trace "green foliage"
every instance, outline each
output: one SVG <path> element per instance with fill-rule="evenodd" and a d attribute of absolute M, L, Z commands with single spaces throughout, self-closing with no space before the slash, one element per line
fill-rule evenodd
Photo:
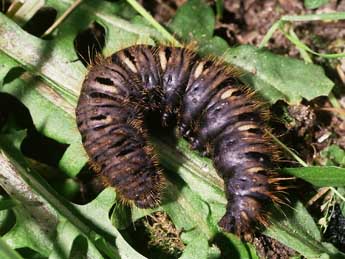
<path fill-rule="evenodd" d="M 278 100 L 283 100 L 291 104 L 298 104 L 304 98 L 309 100 L 322 95 L 327 96 L 330 92 L 334 84 L 325 75 L 321 67 L 313 64 L 307 64 L 302 61 L 290 58 L 275 55 L 268 51 L 245 45 L 230 49 L 225 57 L 226 60 L 241 68 L 245 71 L 244 75 L 245 81 L 259 91 L 265 98 L 274 103 Z"/>
<path fill-rule="evenodd" d="M 311 9 L 313 9 L 321 7 L 321 6 L 326 4 L 330 1 L 326 0 L 304 0 L 304 4 L 306 8 Z"/>
<path fill-rule="evenodd" d="M 320 53 L 313 50 L 300 40 L 295 33 L 290 23 L 297 22 L 325 21 L 329 21 L 345 20 L 345 12 L 329 12 L 327 13 L 320 13 L 300 15 L 286 15 L 282 16 L 279 20 L 275 22 L 267 32 L 259 46 L 261 48 L 265 46 L 276 31 L 280 30 L 289 41 L 297 48 L 300 53 L 302 58 L 308 63 L 312 63 L 312 61 L 308 54 L 311 54 L 328 59 L 341 58 L 345 57 L 345 53 Z"/>
<path fill-rule="evenodd" d="M 81 236 L 85 241 L 88 248 L 84 250 L 88 257 L 93 258 L 104 258 L 102 254 L 103 253 L 108 253 L 110 258 L 143 258 L 133 249 L 128 245 L 117 230 L 111 223 L 108 217 L 109 210 L 115 200 L 115 193 L 110 189 L 106 189 L 94 200 L 86 205 L 74 205 L 66 201 L 62 198 L 38 175 L 33 171 L 26 171 L 27 165 L 17 146 L 13 145 L 13 139 L 21 139 L 25 136 L 25 132 L 20 132 L 13 135 L 2 135 L 0 144 L 2 148 L 0 156 L 0 184 L 11 196 L 19 204 L 13 208 L 16 217 L 16 223 L 14 227 L 3 236 L 4 240 L 14 248 L 19 248 L 28 247 L 44 256 L 48 256 L 52 258 L 68 258 L 72 252 L 73 242 Z M 101 253 L 97 248 L 98 244 L 103 242 L 107 249 L 103 248 Z M 108 240 L 116 240 L 111 242 Z"/>
<path fill-rule="evenodd" d="M 343 168 L 332 166 L 314 166 L 310 167 L 290 168 L 284 168 L 282 171 L 307 181 L 318 187 L 326 187 L 328 186 L 341 187 L 345 186 L 345 168 Z"/>
<path fill-rule="evenodd" d="M 228 47 L 225 41 L 217 37 L 213 37 L 213 33 L 215 22 L 215 17 L 213 12 L 204 5 L 200 4 L 200 0 L 193 0 L 184 5 L 177 13 L 171 24 L 170 28 L 186 41 L 196 40 L 200 46 L 200 52 L 206 54 L 220 56 L 226 61 L 242 69 L 245 82 L 250 86 L 258 90 L 260 94 L 272 103 L 274 103 L 278 100 L 283 100 L 292 104 L 296 104 L 300 102 L 302 98 L 309 100 L 322 95 L 328 96 L 334 84 L 325 75 L 321 67 L 310 64 L 306 64 L 302 61 L 286 57 L 279 56 L 267 51 L 256 48 L 252 46 L 242 46 L 231 48 Z M 190 13 L 195 14 L 192 20 Z"/>
<path fill-rule="evenodd" d="M 175 17 L 171 23 L 169 28 L 178 35 L 186 42 L 197 41 L 199 48 L 199 52 L 205 54 L 222 55 L 227 48 L 227 43 L 221 38 L 213 35 L 214 28 L 215 24 L 215 16 L 211 8 L 204 4 L 202 5 L 203 1 L 197 0 L 193 0 L 187 2 L 183 7 L 178 10 Z M 191 20 L 191 14 L 193 14 L 193 18 Z"/>
<path fill-rule="evenodd" d="M 205 238 L 198 236 L 190 242 L 190 244 L 185 250 L 183 254 L 180 258 L 183 259 L 190 259 L 207 258 L 208 246 L 208 240 Z"/>
<path fill-rule="evenodd" d="M 106 44 L 103 54 L 108 55 L 122 48 L 138 43 L 166 42 L 168 36 L 145 14 L 145 20 L 124 3 L 112 3 L 105 1 L 84 1 L 58 28 L 51 40 L 42 40 L 27 33 L 12 20 L 0 13 L 0 91 L 13 95 L 29 109 L 35 127 L 42 134 L 61 143 L 69 145 L 59 162 L 59 169 L 68 177 L 76 177 L 87 160 L 75 123 L 74 110 L 82 82 L 86 71 L 73 49 L 73 41 L 77 33 L 95 21 L 104 26 L 106 33 Z M 153 211 L 134 208 L 129 212 L 116 202 L 114 212 L 108 216 L 116 198 L 114 190 L 110 188 L 104 190 L 96 199 L 85 205 L 77 205 L 65 200 L 27 164 L 20 150 L 20 145 L 27 132 L 12 129 L 12 133 L 0 135 L 0 184 L 10 196 L 11 200 L 0 200 L 0 213 L 11 209 L 15 216 L 15 225 L 0 238 L 0 254 L 12 258 L 22 258 L 12 249 L 29 248 L 46 258 L 79 258 L 85 256 L 92 258 L 144 258 L 129 245 L 117 229 L 126 229 L 132 222 L 145 216 Z M 221 232 L 216 223 L 224 213 L 226 201 L 221 180 L 217 175 L 209 160 L 190 150 L 187 141 L 179 140 L 176 147 L 166 140 L 153 138 L 153 142 L 157 148 L 161 162 L 169 173 L 166 194 L 161 206 L 155 209 L 165 211 L 179 230 L 184 229 L 181 238 L 187 246 L 181 258 L 216 258 L 220 253 L 220 249 L 213 241 L 219 235 L 229 250 L 221 252 L 232 258 L 257 258 L 255 250 L 251 245 L 242 242 L 234 235 Z M 197 40 L 201 55 L 221 56 L 225 61 L 241 68 L 246 82 L 272 103 L 281 100 L 291 103 L 297 103 L 303 98 L 310 100 L 321 95 L 328 95 L 333 85 L 319 66 L 307 64 L 295 59 L 275 55 L 267 51 L 248 46 L 230 48 L 224 40 L 214 35 L 215 16 L 211 8 L 201 0 L 191 0 L 180 8 L 168 28 L 185 42 Z M 291 209 L 284 209 L 289 213 L 274 215 L 272 225 L 266 233 L 293 248 L 306 257 L 321 258 L 327 254 L 341 256 L 343 255 L 328 244 L 321 243 L 319 231 L 310 215 L 299 202 Z M 286 168 L 288 173 L 302 178 L 318 186 L 343 185 L 342 169 L 335 167 Z M 61 14 L 74 1 L 68 0 L 47 0 L 47 5 L 55 8 Z M 9 76 L 19 67 L 25 71 L 17 77 Z M 326 175 L 334 177 L 337 181 L 330 180 Z M 0 214 L 0 231 L 1 221 L 4 217 Z"/>
<path fill-rule="evenodd" d="M 344 167 L 345 165 L 345 150 L 336 145 L 331 145 L 329 146 L 321 152 L 321 157 L 325 159 L 326 161 L 326 165 L 331 166 L 340 166 Z"/>
<path fill-rule="evenodd" d="M 1 238 L 0 239 L 0 257 L 6 259 L 21 259 L 24 258 L 14 250 Z"/>
<path fill-rule="evenodd" d="M 287 215 L 280 213 L 280 218 L 278 211 L 276 216 L 273 220 L 273 226 L 265 231 L 266 234 L 278 240 L 284 244 L 294 249 L 307 258 L 322 258 L 326 259 L 337 258 L 344 258 L 344 254 L 337 251 L 331 244 L 327 243 L 321 242 L 321 235 L 319 230 L 313 219 L 301 203 L 297 202 L 294 207 L 294 212 L 289 215 Z"/>

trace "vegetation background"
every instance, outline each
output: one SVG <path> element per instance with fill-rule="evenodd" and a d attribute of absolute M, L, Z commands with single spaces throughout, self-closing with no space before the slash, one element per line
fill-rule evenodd
<path fill-rule="evenodd" d="M 199 258 L 336 258 L 345 258 L 345 197 L 345 158 L 344 87 L 345 83 L 344 38 L 345 1 L 321 0 L 289 1 L 282 0 L 248 1 L 157 0 L 137 2 L 133 0 L 122 1 L 88 0 L 81 1 L 65 0 L 0 0 L 0 152 L 0 258 Z M 196 41 L 199 55 L 218 56 L 243 70 L 242 80 L 264 97 L 271 104 L 273 133 L 286 154 L 286 160 L 281 167 L 281 173 L 298 177 L 290 191 L 291 204 L 273 213 L 270 227 L 251 244 L 242 242 L 234 235 L 222 232 L 216 224 L 224 212 L 226 200 L 224 196 L 222 182 L 213 169 L 210 161 L 189 150 L 188 144 L 181 138 L 174 144 L 168 136 L 153 135 L 152 140 L 157 149 L 168 178 L 164 201 L 160 207 L 153 210 L 130 209 L 117 204 L 115 191 L 110 188 L 103 189 L 98 178 L 87 164 L 87 160 L 75 122 L 74 110 L 82 82 L 87 71 L 86 66 L 102 54 L 106 56 L 122 48 L 140 43 L 176 45 Z"/>

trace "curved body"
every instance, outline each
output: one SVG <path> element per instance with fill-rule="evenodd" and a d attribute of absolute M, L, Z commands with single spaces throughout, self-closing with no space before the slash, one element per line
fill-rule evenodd
<path fill-rule="evenodd" d="M 164 46 L 158 48 L 146 45 L 136 45 L 116 53 L 91 68 L 83 85 L 76 112 L 78 126 L 82 136 L 84 146 L 93 164 L 102 175 L 107 183 L 115 188 L 121 198 L 126 201 L 131 201 L 140 208 L 154 207 L 158 204 L 161 190 L 164 180 L 152 148 L 147 141 L 147 132 L 144 126 L 144 114 L 153 110 L 161 111 L 162 124 L 167 124 L 172 115 L 176 115 L 180 134 L 189 140 L 192 146 L 211 158 L 218 173 L 224 180 L 226 194 L 228 201 L 226 213 L 219 223 L 222 228 L 245 238 L 252 233 L 257 223 L 266 225 L 267 205 L 278 200 L 279 179 L 273 169 L 273 162 L 276 149 L 265 133 L 265 109 L 249 90 L 237 80 L 232 68 L 218 60 L 198 58 L 190 49 Z"/>

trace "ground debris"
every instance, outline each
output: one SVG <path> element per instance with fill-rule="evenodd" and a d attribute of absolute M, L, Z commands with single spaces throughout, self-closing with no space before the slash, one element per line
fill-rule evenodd
<path fill-rule="evenodd" d="M 181 254 L 185 247 L 185 246 L 180 237 L 180 231 L 178 231 L 170 219 L 168 215 L 164 212 L 155 212 L 147 217 L 147 220 L 144 220 L 143 222 L 149 234 L 150 239 L 148 244 L 152 247 L 157 247 L 161 249 L 168 254 L 177 256 Z"/>
<path fill-rule="evenodd" d="M 324 235 L 324 238 L 329 242 L 336 246 L 337 248 L 343 252 L 345 252 L 345 218 L 341 211 L 339 204 L 334 205 L 334 210 L 330 220 L 326 231 Z"/>
<path fill-rule="evenodd" d="M 292 256 L 296 255 L 296 252 L 292 249 L 282 244 L 276 240 L 264 235 L 262 235 L 254 239 L 254 244 L 260 257 L 260 258 L 281 259 L 287 259 L 291 257 Z"/>

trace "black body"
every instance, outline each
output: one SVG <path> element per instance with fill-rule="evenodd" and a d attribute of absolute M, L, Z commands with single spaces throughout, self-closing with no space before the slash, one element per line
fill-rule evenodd
<path fill-rule="evenodd" d="M 83 142 L 92 162 L 104 177 L 107 183 L 115 187 L 120 196 L 126 201 L 133 201 L 139 208 L 155 207 L 159 201 L 159 194 L 164 180 L 159 168 L 152 148 L 148 143 L 143 114 L 155 110 L 161 111 L 163 124 L 167 124 L 171 116 L 177 115 L 178 126 L 181 134 L 191 142 L 192 147 L 201 151 L 212 159 L 219 174 L 224 180 L 228 203 L 226 213 L 219 223 L 224 229 L 247 239 L 258 223 L 266 225 L 267 205 L 278 200 L 279 179 L 273 169 L 273 162 L 276 150 L 269 137 L 265 133 L 265 109 L 245 86 L 238 82 L 232 68 L 218 60 L 198 58 L 189 48 L 169 47 L 165 46 L 157 48 L 145 45 L 138 45 L 120 51 L 92 67 L 83 85 L 76 113 L 78 126 L 83 138 Z"/>

